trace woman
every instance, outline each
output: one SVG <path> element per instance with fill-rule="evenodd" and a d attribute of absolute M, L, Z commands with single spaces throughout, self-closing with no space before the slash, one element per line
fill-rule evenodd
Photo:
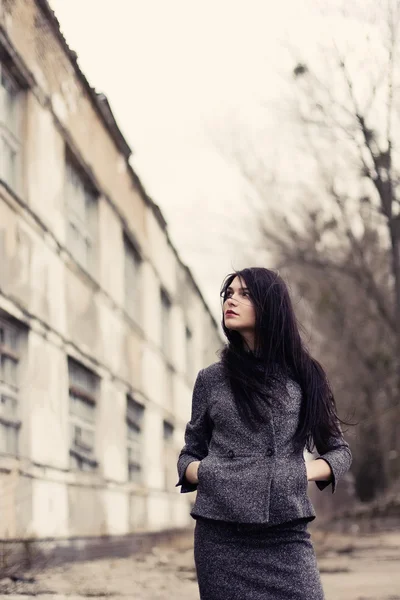
<path fill-rule="evenodd" d="M 333 494 L 339 480 L 349 469 L 352 459 L 351 451 L 342 434 L 333 396 L 323 369 L 311 356 L 302 342 L 287 287 L 275 272 L 262 268 L 249 268 L 229 274 L 222 285 L 223 309 L 223 329 L 228 342 L 221 352 L 220 361 L 200 371 L 194 386 L 191 418 L 185 429 L 185 443 L 178 460 L 179 485 L 183 494 L 197 489 L 197 496 L 190 514 L 196 521 L 194 536 L 194 555 L 201 600 L 324 600 L 323 592 L 314 551 L 307 528 L 316 515 L 307 493 L 308 481 L 315 481 L 320 491 L 331 484 Z M 311 452 L 315 445 L 319 458 L 306 463 L 304 459 L 304 446 Z"/>

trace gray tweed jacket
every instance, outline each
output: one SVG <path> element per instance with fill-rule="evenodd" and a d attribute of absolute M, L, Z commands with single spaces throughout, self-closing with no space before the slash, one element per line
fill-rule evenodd
<path fill-rule="evenodd" d="M 239 416 L 228 380 L 225 375 L 221 363 L 217 362 L 199 371 L 193 390 L 191 419 L 186 425 L 184 446 L 179 455 L 177 466 L 179 479 L 176 486 L 181 486 L 181 493 L 197 491 L 195 502 L 190 513 L 193 518 L 200 516 L 221 520 L 248 523 L 276 524 L 299 518 L 307 517 L 311 520 L 317 515 L 308 495 L 308 483 L 303 450 L 295 450 L 292 440 L 298 421 L 302 395 L 299 385 L 289 378 L 286 383 L 288 394 L 277 394 L 271 408 L 262 407 L 267 413 L 264 425 L 257 433 L 249 430 Z M 320 491 L 331 484 L 333 494 L 339 480 L 348 470 L 352 461 L 352 455 L 348 444 L 341 435 L 327 441 L 327 451 L 318 457 L 328 461 L 333 475 L 330 481 L 315 481 Z M 191 461 L 201 460 L 198 471 L 198 484 L 192 484 L 185 478 L 185 470 Z"/>

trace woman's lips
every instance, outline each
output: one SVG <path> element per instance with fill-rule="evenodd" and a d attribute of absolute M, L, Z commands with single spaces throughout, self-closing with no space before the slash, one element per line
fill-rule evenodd
<path fill-rule="evenodd" d="M 227 312 L 225 316 L 227 317 L 238 316 L 236 313 L 228 312 Z"/>

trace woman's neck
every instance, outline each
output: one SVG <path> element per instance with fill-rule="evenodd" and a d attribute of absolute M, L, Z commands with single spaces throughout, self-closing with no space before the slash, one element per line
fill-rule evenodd
<path fill-rule="evenodd" d="M 248 334 L 242 334 L 244 350 L 249 353 L 254 353 L 254 347 L 255 345 L 254 340 L 254 336 L 253 332 Z"/>

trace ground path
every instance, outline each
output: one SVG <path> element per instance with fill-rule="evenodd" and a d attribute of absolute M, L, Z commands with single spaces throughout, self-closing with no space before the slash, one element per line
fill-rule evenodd
<path fill-rule="evenodd" d="M 102 600 L 173 600 L 181 598 L 185 600 L 198 600 L 197 584 L 193 562 L 192 533 L 186 539 L 181 541 L 180 547 L 155 547 L 151 553 L 125 558 L 111 559 L 65 565 L 61 567 L 45 569 L 35 574 L 35 582 L 16 584 L 8 580 L 0 581 L 0 598 L 6 600 L 28 600 L 31 595 L 37 600 Z M 390 532 L 356 536 L 337 534 L 326 534 L 316 531 L 312 535 L 327 600 L 400 600 L 400 532 Z"/>

